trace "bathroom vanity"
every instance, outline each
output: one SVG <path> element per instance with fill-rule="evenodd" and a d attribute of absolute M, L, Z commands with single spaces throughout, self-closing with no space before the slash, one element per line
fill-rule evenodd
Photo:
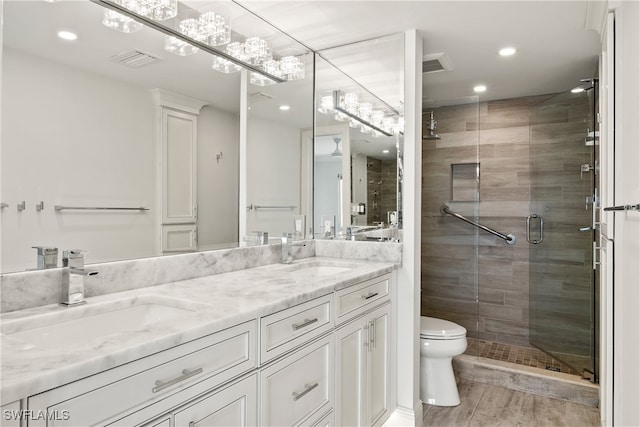
<path fill-rule="evenodd" d="M 2 393 L 3 425 L 21 425 L 14 415 L 19 410 L 30 426 L 127 425 L 146 426 L 247 425 L 280 426 L 381 425 L 395 409 L 395 366 L 394 317 L 395 267 L 393 263 L 310 257 L 290 264 L 273 264 L 88 298 L 85 306 L 66 308 L 51 304 L 2 314 Z"/>

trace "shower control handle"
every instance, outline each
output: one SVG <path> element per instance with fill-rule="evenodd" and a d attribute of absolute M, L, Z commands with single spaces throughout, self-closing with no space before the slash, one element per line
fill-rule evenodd
<path fill-rule="evenodd" d="M 543 242 L 544 236 L 544 221 L 541 215 L 536 214 L 532 214 L 527 217 L 526 226 L 526 237 L 527 241 L 531 244 L 539 244 Z M 539 220 L 539 239 L 531 239 L 531 224 L 532 220 L 537 220 L 535 219 Z"/>

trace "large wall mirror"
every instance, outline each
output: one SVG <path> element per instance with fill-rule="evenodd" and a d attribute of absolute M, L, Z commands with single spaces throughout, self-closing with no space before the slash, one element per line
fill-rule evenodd
<path fill-rule="evenodd" d="M 401 200 L 402 186 L 404 34 L 397 34 L 381 38 L 325 50 L 318 52 L 316 63 L 316 119 L 314 161 L 314 228 L 316 237 L 346 237 L 354 239 L 379 240 L 398 239 L 402 223 Z"/>
<path fill-rule="evenodd" d="M 103 262 L 239 245 L 255 230 L 270 231 L 271 235 L 294 229 L 294 217 L 309 215 L 311 197 L 304 193 L 310 178 L 300 179 L 312 169 L 302 156 L 311 154 L 313 57 L 304 48 L 236 4 L 224 1 L 224 8 L 209 2 L 194 3 L 203 10 L 180 6 L 176 17 L 161 22 L 179 29 L 180 22 L 213 11 L 230 19 L 230 41 L 219 49 L 233 56 L 232 44 L 254 36 L 265 42 L 274 59 L 297 58 L 298 63 L 288 63 L 299 71 L 301 62 L 305 73 L 278 85 L 249 69 L 242 71 L 219 58 L 214 70 L 214 55 L 151 28 L 112 15 L 104 26 L 107 9 L 90 1 L 48 2 L 4 1 L 2 69 L 2 273 L 36 268 L 36 246 L 56 247 L 62 249 L 85 248 L 87 263 Z M 62 30 L 75 32 L 77 40 L 65 40 L 56 35 Z M 159 133 L 177 137 L 178 144 L 166 144 Z M 165 194 L 171 193 L 176 207 L 166 205 Z M 241 58 L 256 67 L 264 66 L 257 59 Z M 186 144 L 180 135 L 193 135 L 192 144 Z M 260 210 L 256 206 L 287 207 Z M 106 207 L 127 209 L 69 209 Z M 265 47 L 258 39 L 257 50 Z M 283 75 L 270 69 L 270 75 Z"/>

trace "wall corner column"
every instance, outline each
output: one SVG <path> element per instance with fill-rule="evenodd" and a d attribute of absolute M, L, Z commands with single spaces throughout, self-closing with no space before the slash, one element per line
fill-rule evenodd
<path fill-rule="evenodd" d="M 421 148 L 422 110 L 422 64 L 423 48 L 422 37 L 415 28 L 405 32 L 404 79 L 405 125 L 403 158 L 404 162 L 403 201 L 403 257 L 402 264 L 398 271 L 397 309 L 397 409 L 386 425 L 422 425 L 422 405 L 419 397 L 420 377 L 419 342 L 421 255 L 421 179 L 422 152 Z"/>

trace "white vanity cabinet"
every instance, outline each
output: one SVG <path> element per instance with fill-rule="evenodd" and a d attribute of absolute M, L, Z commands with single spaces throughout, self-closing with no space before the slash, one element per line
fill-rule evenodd
<path fill-rule="evenodd" d="M 23 418 L 21 410 L 21 401 L 17 401 L 12 403 L 4 405 L 0 408 L 2 412 L 0 425 L 4 427 L 21 427 L 21 418 Z"/>
<path fill-rule="evenodd" d="M 343 324 L 336 330 L 336 394 L 335 415 L 336 425 L 347 425 L 368 426 L 381 425 L 394 409 L 393 364 L 392 306 L 389 293 L 390 277 L 386 276 L 337 293 L 336 299 L 348 301 L 343 307 L 349 307 L 349 311 L 356 314 L 352 316 L 342 316 Z M 377 296 L 384 294 L 387 289 L 386 295 L 379 298 Z M 379 293 L 374 297 L 370 296 Z"/>
<path fill-rule="evenodd" d="M 202 394 L 229 380 L 257 367 L 256 334 L 256 321 L 250 321 L 147 357 L 28 398 L 28 409 L 35 413 L 46 412 L 52 415 L 50 420 L 44 419 L 30 420 L 29 426 L 81 426 L 110 424 L 117 425 L 133 425 L 152 418 L 194 397 Z M 131 413 L 126 422 L 121 419 Z"/>
<path fill-rule="evenodd" d="M 315 427 L 380 425 L 387 419 L 395 405 L 393 366 L 394 339 L 392 333 L 392 274 L 386 274 L 238 325 L 30 397 L 26 398 L 28 413 L 46 413 L 50 417 L 28 421 L 29 426 L 82 426 L 95 425 L 153 427 L 238 426 L 294 426 Z"/>

